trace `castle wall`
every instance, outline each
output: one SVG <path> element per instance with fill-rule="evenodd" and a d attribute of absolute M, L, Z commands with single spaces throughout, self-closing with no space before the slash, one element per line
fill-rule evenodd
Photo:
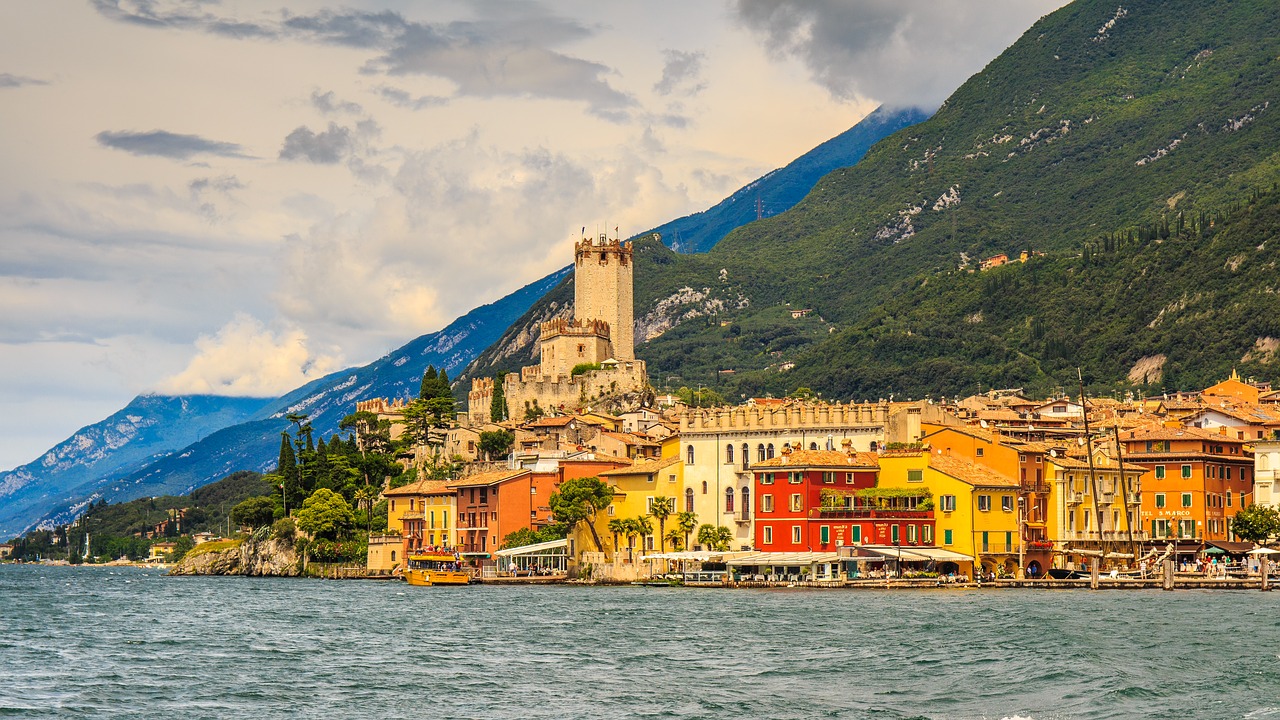
<path fill-rule="evenodd" d="M 512 419 L 523 420 L 527 408 L 533 407 L 535 403 L 544 412 L 556 411 L 574 412 L 603 396 L 638 391 L 647 385 L 647 370 L 644 361 L 635 360 L 627 362 L 620 362 L 616 367 L 587 372 L 571 378 L 566 375 L 553 378 L 542 376 L 524 379 L 518 373 L 507 374 L 504 384 L 504 392 Z"/>
<path fill-rule="evenodd" d="M 598 363 L 612 356 L 609 339 L 593 333 L 574 334 L 566 333 L 543 338 L 540 345 L 541 357 L 540 372 L 543 377 L 551 379 L 569 375 L 575 365 L 585 363 Z"/>

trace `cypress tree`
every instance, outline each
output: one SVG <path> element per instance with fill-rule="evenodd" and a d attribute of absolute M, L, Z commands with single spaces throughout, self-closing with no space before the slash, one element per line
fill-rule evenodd
<path fill-rule="evenodd" d="M 429 365 L 422 378 L 420 386 L 420 393 L 419 398 L 426 399 L 432 396 L 431 392 L 437 379 L 437 372 L 433 365 Z"/>
<path fill-rule="evenodd" d="M 506 419 L 507 415 L 507 410 L 504 392 L 502 375 L 497 375 L 494 380 L 494 387 L 490 410 L 490 421 L 499 422 Z"/>

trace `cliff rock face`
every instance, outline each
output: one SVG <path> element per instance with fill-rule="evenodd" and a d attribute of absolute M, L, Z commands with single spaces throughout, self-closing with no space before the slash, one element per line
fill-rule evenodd
<path fill-rule="evenodd" d="M 254 576 L 296 577 L 301 574 L 301 561 L 292 544 L 279 540 L 256 540 L 250 539 L 234 547 L 223 550 L 203 553 L 185 558 L 169 570 L 169 575 L 231 575 Z"/>

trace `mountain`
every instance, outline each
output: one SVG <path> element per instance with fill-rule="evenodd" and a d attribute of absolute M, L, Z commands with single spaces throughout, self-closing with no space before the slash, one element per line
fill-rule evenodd
<path fill-rule="evenodd" d="M 730 398 L 809 387 L 832 396 L 863 398 L 907 394 L 972 392 L 979 383 L 1044 390 L 1073 381 L 1075 363 L 1094 362 L 1095 382 L 1114 388 L 1142 358 L 1165 355 L 1162 383 L 1196 383 L 1249 356 L 1256 373 L 1276 377 L 1275 353 L 1264 351 L 1280 334 L 1273 282 L 1233 271 L 1269 261 L 1265 194 L 1280 177 L 1280 95 L 1280 14 L 1268 0 L 1147 0 L 1123 4 L 1079 0 L 1043 18 L 947 100 L 932 118 L 880 141 L 859 163 L 824 176 L 801 202 L 786 212 L 739 227 L 704 255 L 680 255 L 649 241 L 637 241 L 635 312 L 638 356 L 647 361 L 656 386 L 708 385 Z M 1033 262 L 1002 271 L 976 272 L 981 258 L 1032 251 Z M 1227 236 L 1213 219 L 1244 223 L 1246 208 L 1257 238 Z M 568 297 L 558 287 L 520 321 L 546 316 Z M 517 358 L 524 352 L 513 343 L 488 350 L 479 358 Z M 503 342 L 531 337 L 530 326 L 517 324 Z M 1224 283 L 1263 283 L 1247 292 L 1225 292 Z M 1127 269 L 1101 269 L 1119 252 Z M 1111 303 L 1089 294 L 1119 293 Z M 1175 263 L 1170 247 L 1187 250 Z M 1227 333 L 1227 317 L 1241 326 Z"/>
<path fill-rule="evenodd" d="M 0 474 L 0 537 L 9 537 L 70 492 L 99 478 L 109 478 L 197 441 L 218 429 L 244 421 L 271 401 L 267 398 L 237 398 L 199 395 L 174 397 L 143 395 L 135 398 L 124 408 L 100 422 L 82 428 L 33 462 Z"/>
<path fill-rule="evenodd" d="M 663 244 L 680 253 L 702 253 L 711 249 L 732 230 L 757 220 L 758 215 L 769 216 L 783 212 L 795 205 L 830 171 L 857 164 L 872 145 L 893 133 L 929 118 L 929 112 L 919 108 L 891 109 L 881 106 L 844 132 L 824 142 L 783 167 L 750 182 L 708 210 L 681 217 L 633 237 L 640 254 L 653 245 L 652 236 L 659 233 Z M 462 377 L 462 392 L 470 388 L 470 378 L 514 371 L 535 357 L 540 323 L 572 313 L 573 279 L 571 275 L 540 300 L 469 366 Z M 689 317 L 704 316 L 717 308 L 716 298 L 700 297 L 696 291 L 672 297 L 660 292 L 646 300 L 641 298 L 645 273 L 637 272 L 637 338 L 642 341 L 661 334 Z M 669 253 L 658 251 L 659 262 L 667 263 Z M 671 285 L 666 277 L 651 289 Z M 640 309 L 652 310 L 642 316 Z M 665 298 L 666 303 L 652 307 Z M 694 259 L 687 266 L 698 265 Z"/>
<path fill-rule="evenodd" d="M 416 396 L 421 376 L 428 364 L 454 372 L 462 368 L 542 295 L 564 278 L 567 268 L 543 278 L 495 302 L 472 310 L 439 332 L 424 335 L 366 366 L 335 372 L 276 399 L 141 397 L 107 420 L 80 431 L 35 462 L 0 476 L 0 536 L 11 537 L 38 523 L 48 525 L 72 520 L 88 502 L 104 498 L 116 502 L 147 496 L 183 494 L 238 470 L 264 471 L 274 466 L 279 448 L 279 433 L 291 425 L 284 417 L 289 413 L 308 413 L 318 438 L 336 433 L 341 419 L 353 411 L 357 399 Z"/>
<path fill-rule="evenodd" d="M 804 198 L 820 178 L 833 170 L 856 164 L 873 145 L 894 132 L 927 119 L 931 113 L 919 108 L 893 109 L 881 106 L 849 129 L 812 149 L 782 168 L 773 171 L 746 185 L 708 210 L 682 217 L 655 228 L 645 234 L 660 233 L 665 244 L 678 252 L 689 253 L 706 252 L 733 230 L 763 217 L 769 217 L 785 211 Z"/>

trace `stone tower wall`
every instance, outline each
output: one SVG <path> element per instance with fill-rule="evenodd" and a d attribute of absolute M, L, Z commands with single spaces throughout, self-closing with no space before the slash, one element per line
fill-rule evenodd
<path fill-rule="evenodd" d="M 579 320 L 602 320 L 609 325 L 614 358 L 621 361 L 634 359 L 633 254 L 632 243 L 612 240 L 603 235 L 596 240 L 584 240 L 575 246 L 575 318 Z"/>

